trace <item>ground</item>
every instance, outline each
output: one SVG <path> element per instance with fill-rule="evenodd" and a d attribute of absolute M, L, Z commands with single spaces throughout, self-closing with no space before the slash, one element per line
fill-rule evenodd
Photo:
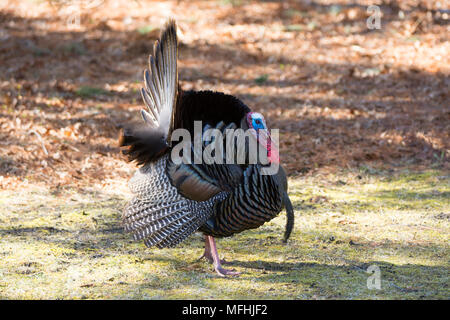
<path fill-rule="evenodd" d="M 449 299 L 450 244 L 450 128 L 448 10 L 433 1 L 159 1 L 84 1 L 75 9 L 68 1 L 13 1 L 0 2 L 0 248 L 0 298 L 7 299 L 131 299 L 209 299 L 214 298 L 275 299 Z M 295 229 L 287 245 L 281 243 L 285 220 L 285 212 L 263 227 L 218 241 L 219 254 L 232 263 L 230 267 L 242 272 L 240 277 L 221 279 L 205 261 L 196 261 L 202 254 L 203 239 L 198 233 L 174 249 L 149 249 L 121 231 L 120 213 L 131 196 L 126 184 L 136 165 L 126 163 L 117 146 L 117 135 L 122 124 L 139 119 L 141 75 L 160 27 L 169 15 L 177 18 L 180 39 L 179 70 L 182 89 L 213 89 L 236 95 L 254 110 L 264 114 L 271 128 L 280 128 L 280 157 L 289 174 L 290 194 L 295 210 Z M 367 29 L 367 5 L 378 4 L 382 13 L 380 30 Z M 380 269 L 381 289 L 368 289 L 369 267 Z"/>

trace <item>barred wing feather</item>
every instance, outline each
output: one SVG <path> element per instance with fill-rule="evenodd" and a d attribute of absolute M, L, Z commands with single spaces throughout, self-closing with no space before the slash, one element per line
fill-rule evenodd
<path fill-rule="evenodd" d="M 122 218 L 125 231 L 133 233 L 134 240 L 143 240 L 148 247 L 155 246 L 161 248 L 174 246 L 182 241 L 198 229 L 209 218 L 213 215 L 213 208 L 215 202 L 225 198 L 225 193 L 220 193 L 208 200 L 200 202 L 188 199 L 179 194 L 176 188 L 171 183 L 165 171 L 169 155 L 165 155 L 156 162 L 151 163 L 139 169 L 132 178 L 129 183 L 130 189 L 134 193 L 134 197 L 126 207 Z"/>

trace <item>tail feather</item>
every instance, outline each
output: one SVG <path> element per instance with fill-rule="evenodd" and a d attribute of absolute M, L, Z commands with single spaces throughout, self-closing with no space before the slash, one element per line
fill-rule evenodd
<path fill-rule="evenodd" d="M 286 225 L 283 241 L 285 244 L 289 238 L 294 226 L 294 218 L 295 218 L 293 209 L 292 204 L 288 196 L 287 192 L 284 192 L 283 201 L 285 206 L 287 217 Z"/>
<path fill-rule="evenodd" d="M 127 126 L 121 130 L 119 138 L 119 147 L 127 147 L 122 149 L 123 155 L 126 155 L 129 161 L 136 161 L 138 165 L 142 165 L 151 161 L 164 153 L 168 147 L 167 143 L 163 137 L 163 132 L 158 128 L 152 128 L 148 126 L 139 125 L 141 126 Z"/>
<path fill-rule="evenodd" d="M 173 124 L 177 106 L 178 88 L 177 57 L 177 44 L 176 25 L 174 20 L 169 20 L 162 32 L 159 40 L 155 42 L 153 54 L 149 59 L 149 69 L 144 71 L 144 88 L 141 89 L 142 98 L 147 110 L 141 110 L 141 115 L 144 121 L 145 125 L 134 127 L 128 127 L 124 130 L 122 130 L 119 139 L 119 145 L 124 148 L 123 153 L 128 156 L 129 161 L 136 160 L 138 165 L 146 164 L 157 159 L 165 153 L 170 145 L 170 137 L 173 130 Z"/>
<path fill-rule="evenodd" d="M 173 128 L 173 122 L 175 110 L 177 102 L 178 88 L 177 55 L 177 44 L 176 25 L 174 20 L 169 20 L 160 36 L 160 40 L 157 40 L 154 45 L 153 55 L 149 57 L 149 70 L 144 70 L 144 82 L 145 86 L 141 91 L 142 98 L 149 112 L 143 110 L 141 113 L 144 120 L 150 127 L 159 127 L 163 132 L 168 142 Z"/>

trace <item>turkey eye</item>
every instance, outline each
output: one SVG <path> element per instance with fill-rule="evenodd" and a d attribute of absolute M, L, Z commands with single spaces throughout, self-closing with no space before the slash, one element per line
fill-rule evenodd
<path fill-rule="evenodd" d="M 256 124 L 260 124 L 262 122 L 258 119 L 256 120 L 255 121 Z"/>

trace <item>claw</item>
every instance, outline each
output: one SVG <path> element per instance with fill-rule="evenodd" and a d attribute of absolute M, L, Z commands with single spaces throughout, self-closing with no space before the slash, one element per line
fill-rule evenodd
<path fill-rule="evenodd" d="M 219 265 L 220 266 L 215 266 L 215 270 L 219 276 L 225 277 L 228 276 L 233 276 L 240 275 L 241 273 L 234 270 L 235 269 L 228 270 L 223 268 Z"/>
<path fill-rule="evenodd" d="M 204 258 L 210 262 L 211 264 L 215 262 L 214 261 L 212 257 L 213 256 L 211 256 L 206 253 L 206 248 L 205 251 L 197 260 L 198 261 L 202 260 Z M 220 264 L 230 264 L 232 263 L 224 259 L 220 259 Z"/>
<path fill-rule="evenodd" d="M 214 265 L 214 269 L 217 273 L 219 275 L 223 277 L 230 276 L 235 276 L 241 274 L 233 269 L 229 270 L 222 268 L 222 264 L 228 264 L 230 263 L 224 260 L 220 260 L 218 254 L 214 238 L 211 236 L 205 236 L 205 250 L 203 254 L 199 259 L 205 258 Z"/>

